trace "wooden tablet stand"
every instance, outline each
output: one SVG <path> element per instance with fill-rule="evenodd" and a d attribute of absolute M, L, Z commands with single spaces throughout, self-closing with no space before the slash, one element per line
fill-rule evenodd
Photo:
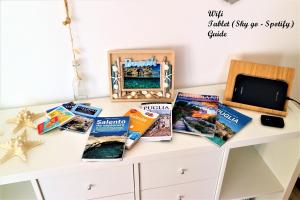
<path fill-rule="evenodd" d="M 233 93 L 236 77 L 238 74 L 242 74 L 259 77 L 277 80 L 282 80 L 288 83 L 288 88 L 287 95 L 290 96 L 292 84 L 295 73 L 295 69 L 293 68 L 279 66 L 275 66 L 264 64 L 259 64 L 246 61 L 232 60 L 230 66 L 229 74 L 228 75 L 226 87 L 223 102 L 224 104 L 229 106 L 252 110 L 276 115 L 285 116 L 287 115 L 287 100 L 283 111 L 260 107 L 256 106 L 248 105 L 231 101 Z"/>

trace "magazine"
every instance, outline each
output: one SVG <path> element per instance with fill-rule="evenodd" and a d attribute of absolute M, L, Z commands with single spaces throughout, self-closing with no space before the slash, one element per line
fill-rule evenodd
<path fill-rule="evenodd" d="M 148 111 L 143 110 L 138 108 L 132 108 L 123 116 L 127 116 L 130 117 L 130 124 L 128 133 L 128 137 L 126 143 L 126 148 L 130 149 L 141 137 L 146 131 L 157 119 L 159 115 L 159 114 Z"/>
<path fill-rule="evenodd" d="M 218 106 L 218 118 L 216 122 L 216 128 L 215 132 L 214 137 L 207 137 L 208 139 L 219 146 L 221 146 L 227 141 L 235 135 L 253 119 L 231 108 L 220 103 Z"/>
<path fill-rule="evenodd" d="M 129 122 L 129 117 L 96 117 L 91 131 L 86 145 L 83 153 L 82 160 L 87 161 L 96 161 L 103 160 L 107 161 L 112 160 L 122 160 L 125 149 L 126 138 L 128 132 Z"/>
<path fill-rule="evenodd" d="M 173 131 L 178 132 L 196 135 L 200 135 L 209 137 L 213 137 L 214 132 L 216 127 L 215 123 L 217 118 L 217 112 L 219 97 L 214 95 L 201 95 L 185 93 L 179 92 L 175 101 L 172 113 L 173 119 L 172 117 L 173 123 Z"/>
<path fill-rule="evenodd" d="M 170 103 L 142 103 L 141 105 L 141 109 L 153 112 L 159 114 L 158 118 L 150 128 L 143 134 L 141 138 L 142 140 L 151 141 L 170 141 L 172 138 L 172 104 Z"/>

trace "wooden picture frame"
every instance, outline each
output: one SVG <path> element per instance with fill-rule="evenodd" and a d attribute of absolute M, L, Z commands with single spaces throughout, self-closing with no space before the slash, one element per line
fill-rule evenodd
<path fill-rule="evenodd" d="M 172 102 L 174 98 L 174 81 L 175 59 L 175 54 L 173 50 L 110 50 L 108 53 L 109 77 L 111 100 L 114 101 L 140 101 L 147 102 L 151 101 L 164 102 Z"/>
<path fill-rule="evenodd" d="M 270 79 L 279 80 L 285 81 L 288 85 L 287 97 L 291 92 L 292 84 L 295 74 L 295 69 L 293 68 L 263 64 L 259 64 L 251 62 L 238 60 L 231 60 L 230 68 L 227 80 L 227 82 L 223 102 L 225 104 L 234 107 L 257 111 L 270 114 L 283 116 L 287 116 L 287 100 L 283 111 L 266 108 L 255 106 L 234 102 L 231 101 L 233 94 L 234 87 L 236 78 L 238 74 L 242 74 L 252 76 Z"/>

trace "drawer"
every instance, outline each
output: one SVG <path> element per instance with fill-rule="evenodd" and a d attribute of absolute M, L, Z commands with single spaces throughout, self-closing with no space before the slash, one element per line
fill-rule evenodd
<path fill-rule="evenodd" d="M 221 151 L 211 151 L 209 152 L 202 152 L 196 155 L 188 155 L 183 157 L 179 157 L 167 159 L 148 162 L 144 162 L 140 163 L 140 177 L 141 190 L 146 189 L 160 187 L 170 185 L 178 184 L 192 181 L 208 179 L 217 177 L 220 169 L 221 161 L 222 156 Z"/>
<path fill-rule="evenodd" d="M 213 200 L 214 199 L 216 187 L 217 179 L 208 179 L 210 180 L 199 181 L 182 184 L 176 185 L 174 186 L 162 187 L 154 189 L 150 189 L 141 191 L 141 200 L 209 200 Z"/>
<path fill-rule="evenodd" d="M 132 164 L 129 166 L 124 166 L 108 168 L 103 168 L 95 170 L 96 169 L 78 172 L 80 173 L 68 174 L 61 176 L 53 176 L 39 179 L 39 183 L 43 194 L 46 200 L 57 200 L 61 199 L 66 200 L 77 200 L 97 198 L 114 195 L 126 193 L 134 193 L 133 170 Z"/>
<path fill-rule="evenodd" d="M 112 196 L 100 198 L 94 199 L 92 200 L 134 200 L 134 193 L 128 193 L 130 194 L 125 194 Z"/>

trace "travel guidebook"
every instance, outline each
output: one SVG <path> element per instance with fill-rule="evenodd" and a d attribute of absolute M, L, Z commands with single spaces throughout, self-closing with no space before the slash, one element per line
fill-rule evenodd
<path fill-rule="evenodd" d="M 170 103 L 142 103 L 141 106 L 142 109 L 156 113 L 160 114 L 159 115 L 158 119 L 154 123 L 142 136 L 141 138 L 142 140 L 151 141 L 168 141 L 172 139 L 172 104 Z"/>
<path fill-rule="evenodd" d="M 126 148 L 130 149 L 141 137 L 146 131 L 157 119 L 159 115 L 159 114 L 148 111 L 143 110 L 138 108 L 131 108 L 124 116 L 130 117 L 130 124 L 128 133 L 128 137 L 126 143 Z"/>
<path fill-rule="evenodd" d="M 209 137 L 213 137 L 215 131 L 216 125 L 215 125 L 217 117 L 217 113 L 219 97 L 214 95 L 201 95 L 185 93 L 179 92 L 176 99 L 173 109 L 172 113 L 173 119 L 173 131 L 178 132 L 191 134 L 196 135 L 200 135 Z"/>
<path fill-rule="evenodd" d="M 222 146 L 225 142 L 231 138 L 237 133 L 253 119 L 229 107 L 219 103 L 218 108 L 218 118 L 216 122 L 216 129 L 214 133 L 215 133 L 213 137 L 207 137 L 208 139 L 219 146 Z"/>
<path fill-rule="evenodd" d="M 97 161 L 102 160 L 106 161 L 113 160 L 122 160 L 125 149 L 125 145 L 128 131 L 129 123 L 130 120 L 129 117 L 96 117 L 86 145 L 83 153 L 82 160 L 87 161 Z"/>

